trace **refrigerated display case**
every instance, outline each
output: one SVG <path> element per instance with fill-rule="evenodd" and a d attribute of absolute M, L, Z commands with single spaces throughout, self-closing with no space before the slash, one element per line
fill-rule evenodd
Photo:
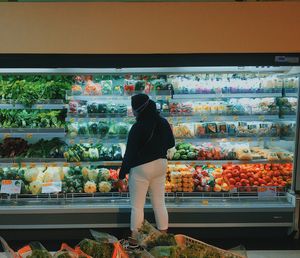
<path fill-rule="evenodd" d="M 135 120 L 130 105 L 130 97 L 137 93 L 147 93 L 156 103 L 161 115 L 167 118 L 172 127 L 176 140 L 176 146 L 168 152 L 168 169 L 166 179 L 166 199 L 170 220 L 170 227 L 280 227 L 292 230 L 295 224 L 296 190 L 299 190 L 299 175 L 297 171 L 299 159 L 298 140 L 299 117 L 298 113 L 299 55 L 237 55 L 221 55 L 18 55 L 1 56 L 0 83 L 0 178 L 1 184 L 0 229 L 128 227 L 130 207 L 126 178 L 122 183 L 117 181 L 119 169 L 126 146 L 126 137 Z M 150 221 L 154 220 L 148 197 L 145 208 L 146 216 Z"/>

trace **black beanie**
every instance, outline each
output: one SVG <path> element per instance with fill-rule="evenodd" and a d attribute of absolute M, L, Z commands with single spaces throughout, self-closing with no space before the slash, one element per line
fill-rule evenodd
<path fill-rule="evenodd" d="M 133 96 L 132 95 L 131 102 L 131 103 L 133 110 L 137 110 L 138 109 L 149 100 L 149 99 L 148 95 L 144 94 L 138 94 Z"/>

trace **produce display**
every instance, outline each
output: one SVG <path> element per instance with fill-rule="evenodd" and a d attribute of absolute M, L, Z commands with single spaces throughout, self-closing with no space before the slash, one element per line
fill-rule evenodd
<path fill-rule="evenodd" d="M 53 76 L 47 75 L 48 76 L 36 75 L 17 75 L 19 76 L 11 75 L 6 76 L 2 75 L 0 77 L 0 95 L 2 100 L 6 101 L 12 101 L 12 103 L 20 104 L 24 104 L 25 106 L 30 107 L 34 104 L 44 102 L 51 100 L 61 100 L 65 99 L 66 91 L 71 89 L 72 78 L 68 76 L 61 76 L 57 75 Z"/>
<path fill-rule="evenodd" d="M 68 150 L 64 152 L 64 156 L 67 160 L 71 162 L 90 161 L 121 161 L 123 156 L 122 157 L 122 153 L 124 149 L 124 144 L 114 144 L 108 147 L 103 145 L 104 144 L 91 144 L 85 143 L 87 144 L 76 144 L 73 146 L 69 146 Z"/>
<path fill-rule="evenodd" d="M 67 148 L 67 144 L 58 138 L 54 138 L 51 140 L 45 140 L 43 139 L 39 140 L 35 143 L 29 143 L 25 140 L 21 138 L 4 138 L 2 145 L 0 142 L 0 157 L 3 158 L 43 158 L 64 158 L 64 153 Z"/>
<path fill-rule="evenodd" d="M 225 73 L 220 74 L 198 74 L 190 75 L 192 74 L 172 75 L 168 75 L 168 82 L 173 84 L 175 93 L 184 94 L 214 94 L 229 93 L 233 94 L 240 93 L 281 93 L 283 82 L 285 88 L 287 92 L 296 92 L 298 86 L 296 78 L 286 79 L 286 80 L 278 78 L 276 76 L 268 74 L 261 74 L 258 78 L 256 74 L 250 73 L 235 74 Z"/>
<path fill-rule="evenodd" d="M 298 82 L 297 78 L 283 79 L 269 73 L 228 73 L 210 74 L 126 75 L 82 75 L 70 76 L 10 75 L 0 76 L 0 104 L 13 104 L 0 110 L 0 158 L 14 162 L 13 166 L 5 166 L 0 172 L 1 179 L 22 180 L 22 193 L 41 194 L 43 183 L 62 181 L 62 193 L 77 193 L 92 194 L 127 190 L 126 181 L 117 185 L 118 172 L 126 147 L 124 143 L 135 119 L 130 106 L 130 96 L 139 92 L 147 93 L 157 103 L 157 108 L 169 121 L 176 140 L 176 146 L 168 152 L 169 165 L 166 180 L 166 192 L 228 192 L 233 188 L 267 186 L 285 187 L 290 185 L 294 155 L 293 141 L 296 133 L 296 123 L 297 99 L 294 95 Z M 41 103 L 67 103 L 69 106 L 56 106 L 33 105 Z M 57 139 L 54 133 L 64 129 L 66 134 Z M 202 94 L 206 99 L 196 97 L 188 94 Z M 25 109 L 15 108 L 15 104 L 23 104 Z M 104 164 L 116 164 L 117 167 L 108 167 Z M 14 134 L 21 133 L 24 137 Z M 257 173 L 258 168 L 262 174 Z"/>
<path fill-rule="evenodd" d="M 0 128 L 64 128 L 65 122 L 65 114 L 62 113 L 64 112 L 52 110 L 54 111 L 29 110 L 0 110 Z"/>
<path fill-rule="evenodd" d="M 243 164 L 241 165 L 225 164 L 221 167 L 223 168 L 222 176 L 227 179 L 232 187 L 244 187 L 248 191 L 254 190 L 251 188 L 256 188 L 259 186 L 268 186 L 285 187 L 291 184 L 292 176 L 292 166 L 291 162 L 286 164 Z"/>
<path fill-rule="evenodd" d="M 62 182 L 61 193 L 88 193 L 90 194 L 98 192 L 105 193 L 109 192 L 128 191 L 127 187 L 127 179 L 122 181 L 118 181 L 118 177 L 119 169 L 112 169 L 97 167 L 98 168 L 77 166 L 73 167 L 54 167 L 37 166 L 31 167 L 9 168 L 11 167 L 0 168 L 0 186 L 2 180 L 22 180 L 21 194 L 32 194 L 36 195 L 42 193 L 42 188 L 44 183 L 58 182 Z"/>

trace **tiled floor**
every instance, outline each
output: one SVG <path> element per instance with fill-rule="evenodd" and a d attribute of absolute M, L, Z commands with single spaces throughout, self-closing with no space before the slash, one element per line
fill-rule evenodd
<path fill-rule="evenodd" d="M 290 250 L 278 251 L 280 250 L 272 251 L 265 251 L 259 250 L 261 251 L 247 251 L 247 257 L 250 258 L 300 258 L 300 250 Z"/>

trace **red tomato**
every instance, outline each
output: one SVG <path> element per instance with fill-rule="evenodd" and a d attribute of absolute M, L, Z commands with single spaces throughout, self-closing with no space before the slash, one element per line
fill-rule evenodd
<path fill-rule="evenodd" d="M 233 185 L 236 183 L 236 180 L 233 178 L 229 178 L 229 182 L 232 186 Z"/>
<path fill-rule="evenodd" d="M 229 180 L 230 177 L 231 179 L 233 175 L 231 173 L 227 173 L 226 175 Z"/>
<path fill-rule="evenodd" d="M 234 178 L 236 182 L 240 182 L 241 179 L 238 177 L 236 177 Z"/>
<path fill-rule="evenodd" d="M 241 173 L 240 176 L 242 179 L 247 179 L 247 175 L 245 173 Z"/>

